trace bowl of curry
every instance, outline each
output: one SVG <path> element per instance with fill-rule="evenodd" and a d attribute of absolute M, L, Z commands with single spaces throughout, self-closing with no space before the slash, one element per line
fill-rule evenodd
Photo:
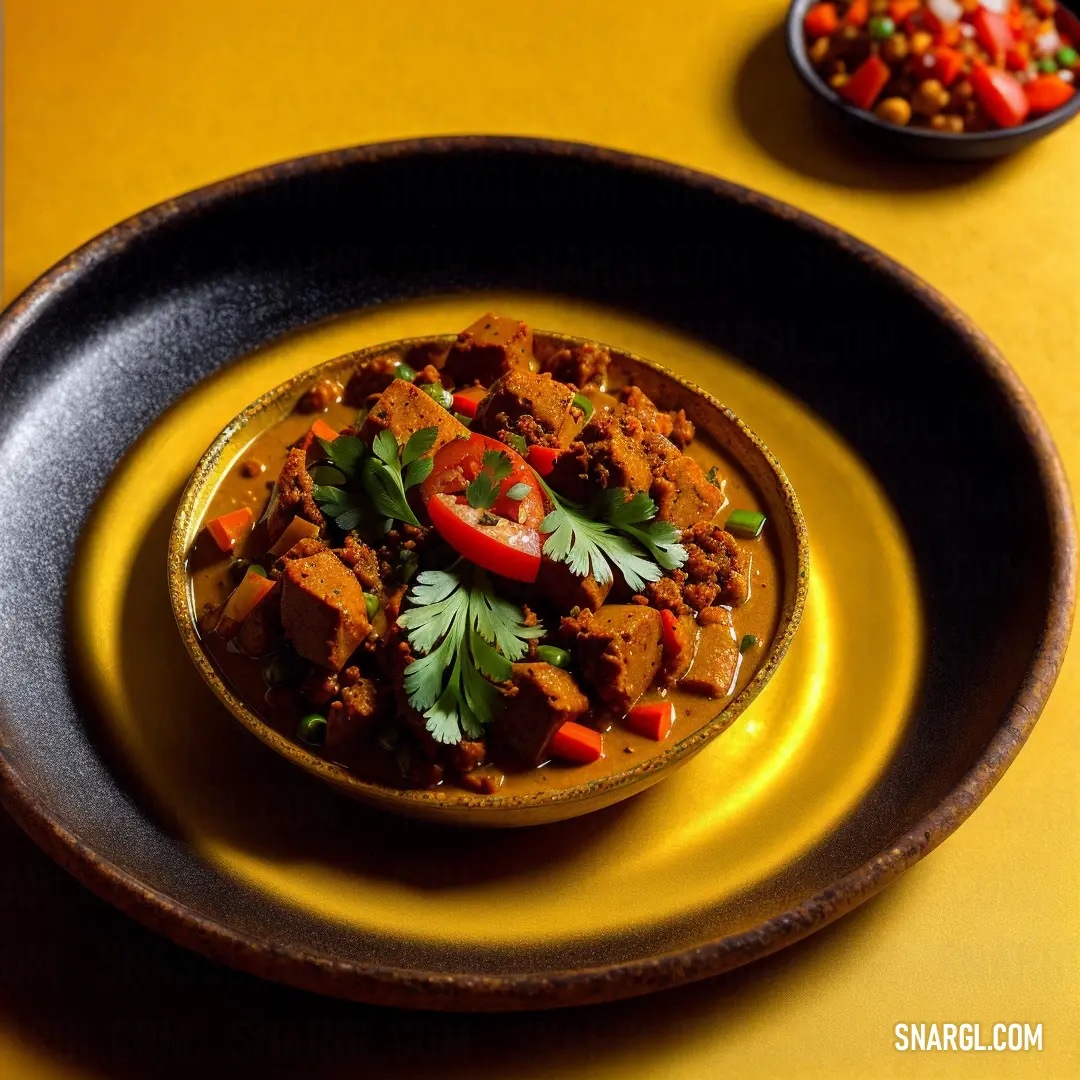
<path fill-rule="evenodd" d="M 333 359 L 271 390 L 232 421 L 207 450 L 186 486 L 171 534 L 168 567 L 171 604 L 186 647 L 202 676 L 231 713 L 274 750 L 355 799 L 409 817 L 473 826 L 520 826 L 573 817 L 618 802 L 669 775 L 734 722 L 775 672 L 798 626 L 807 589 L 808 539 L 797 499 L 779 463 L 746 425 L 710 395 L 649 360 L 598 343 L 532 329 L 512 318 L 487 314 L 459 334 L 386 343 Z"/>

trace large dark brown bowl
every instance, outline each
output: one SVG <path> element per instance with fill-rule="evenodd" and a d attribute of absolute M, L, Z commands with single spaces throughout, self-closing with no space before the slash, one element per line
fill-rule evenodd
<path fill-rule="evenodd" d="M 945 299 L 880 253 L 788 206 L 712 177 L 592 147 L 502 138 L 456 138 L 363 147 L 292 161 L 222 182 L 151 209 L 89 243 L 38 280 L 0 319 L 0 505 L 6 530 L 0 550 L 0 788 L 5 806 L 46 850 L 101 896 L 175 940 L 245 970 L 324 992 L 390 1004 L 446 1009 L 505 1009 L 578 1004 L 647 992 L 734 968 L 811 933 L 871 896 L 948 836 L 984 798 L 1022 746 L 1044 704 L 1062 660 L 1073 609 L 1075 539 L 1068 492 L 1051 440 L 1022 387 L 993 346 Z M 701 919 L 674 930 L 661 947 L 624 942 L 622 954 L 603 962 L 510 954 L 496 971 L 474 953 L 433 953 L 410 962 L 374 954 L 363 937 L 210 866 L 158 821 L 109 766 L 73 696 L 65 647 L 65 590 L 78 532 L 116 461 L 142 430 L 190 385 L 231 359 L 287 331 L 348 309 L 440 291 L 493 287 L 561 292 L 624 307 L 725 349 L 804 400 L 860 453 L 893 503 L 917 563 L 926 614 L 927 666 L 902 740 L 866 796 L 814 859 L 790 867 L 784 886 L 756 899 L 753 918 L 720 930 Z M 477 228 L 494 217 L 513 229 Z"/>

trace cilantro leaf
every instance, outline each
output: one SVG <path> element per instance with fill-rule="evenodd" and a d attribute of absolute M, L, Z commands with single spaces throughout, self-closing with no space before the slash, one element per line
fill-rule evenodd
<path fill-rule="evenodd" d="M 723 491 L 724 483 L 717 477 L 717 468 L 714 464 L 709 470 L 706 476 L 707 481 L 714 486 Z"/>
<path fill-rule="evenodd" d="M 426 479 L 433 467 L 432 459 L 422 457 L 431 450 L 438 436 L 438 429 L 433 426 L 416 431 L 400 451 L 393 433 L 388 429 L 381 430 L 372 444 L 373 457 L 364 459 L 361 475 L 363 485 L 379 513 L 388 518 L 419 526 L 418 520 L 407 502 L 405 491 Z M 403 478 L 402 468 L 406 470 Z"/>
<path fill-rule="evenodd" d="M 640 591 L 647 583 L 660 579 L 663 569 L 675 569 L 686 561 L 687 553 L 679 542 L 679 534 L 670 523 L 653 521 L 658 509 L 646 493 L 637 493 L 629 498 L 622 488 L 605 489 L 594 501 L 591 514 L 558 495 L 537 475 L 543 489 L 555 507 L 540 525 L 541 532 L 548 535 L 542 552 L 554 561 L 566 563 L 575 576 L 583 577 L 591 573 L 599 584 L 606 584 L 613 579 L 612 565 L 619 569 L 632 591 Z"/>
<path fill-rule="evenodd" d="M 525 440 L 521 435 L 514 433 L 508 433 L 507 437 L 510 445 L 521 457 L 526 457 L 528 453 L 528 445 Z"/>
<path fill-rule="evenodd" d="M 481 470 L 466 488 L 466 496 L 470 506 L 483 510 L 489 510 L 499 494 L 502 482 L 510 476 L 513 467 L 509 457 L 505 452 L 488 450 L 483 453 Z"/>
<path fill-rule="evenodd" d="M 354 436 L 341 435 L 331 443 L 321 437 L 317 438 L 319 445 L 326 454 L 329 461 L 344 475 L 345 479 L 352 479 L 359 464 L 368 451 L 362 440 Z"/>
<path fill-rule="evenodd" d="M 318 485 L 313 488 L 313 497 L 326 518 L 332 521 L 342 532 L 348 532 L 358 527 L 364 516 L 365 503 L 360 495 L 343 490 L 339 487 L 326 485 Z"/>
<path fill-rule="evenodd" d="M 398 625 L 406 631 L 410 646 L 419 656 L 405 670 L 404 684 L 411 706 L 424 714 L 427 729 L 438 742 L 454 745 L 464 737 L 478 738 L 502 707 L 503 697 L 495 683 L 509 681 L 511 663 L 525 654 L 530 639 L 544 635 L 543 626 L 526 627 L 522 611 L 496 594 L 485 571 L 461 560 L 448 570 L 420 572 L 408 596 L 413 606 L 398 617 Z"/>

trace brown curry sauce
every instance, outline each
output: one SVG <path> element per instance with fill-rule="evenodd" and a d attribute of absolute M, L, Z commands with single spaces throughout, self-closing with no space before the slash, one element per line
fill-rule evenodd
<path fill-rule="evenodd" d="M 675 704 L 675 726 L 660 744 L 616 722 L 604 736 L 604 758 L 586 765 L 550 760 L 536 769 L 496 757 L 491 764 L 505 776 L 498 794 L 511 796 L 574 786 L 616 773 L 655 754 L 709 722 L 751 680 L 775 633 L 782 603 L 781 561 L 768 523 L 760 539 L 738 541 L 752 552 L 751 585 L 747 601 L 732 610 L 736 641 L 752 634 L 758 641 L 741 658 L 729 695 L 713 699 L 677 686 L 668 690 L 653 684 L 637 704 L 666 700 Z M 217 488 L 207 509 L 205 521 L 241 507 L 251 508 L 258 523 L 290 447 L 303 437 L 317 416 L 339 432 L 355 421 L 358 409 L 345 404 L 336 393 L 323 410 L 313 413 L 293 412 L 252 442 Z M 202 633 L 203 643 L 226 682 L 265 722 L 286 737 L 295 740 L 298 720 L 313 709 L 298 693 L 267 689 L 260 659 L 243 654 L 213 632 Z M 204 529 L 189 554 L 188 570 L 195 611 L 199 615 L 221 608 L 236 585 L 232 564 L 238 559 L 253 559 L 267 550 L 265 527 L 259 524 L 231 555 L 224 555 Z M 745 472 L 700 431 L 685 451 L 706 471 L 715 465 L 727 499 L 714 520 L 722 523 L 732 507 L 765 511 L 760 497 Z M 323 755 L 365 778 L 398 787 L 414 786 L 404 779 L 393 752 L 370 740 L 345 753 Z M 621 388 L 616 367 L 602 390 L 614 394 Z M 377 632 L 385 629 L 386 616 L 381 608 L 372 622 Z M 600 393 L 595 400 L 612 400 Z"/>

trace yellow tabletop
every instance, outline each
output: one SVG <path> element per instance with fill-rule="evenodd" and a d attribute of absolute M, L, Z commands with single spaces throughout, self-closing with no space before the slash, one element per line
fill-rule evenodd
<path fill-rule="evenodd" d="M 440 133 L 514 133 L 589 141 L 666 158 L 759 188 L 840 225 L 905 263 L 959 303 L 996 341 L 1035 395 L 1074 477 L 1080 474 L 1080 205 L 1080 122 L 1003 163 L 963 168 L 912 164 L 879 155 L 821 128 L 782 53 L 783 0 L 673 0 L 649 6 L 597 0 L 415 0 L 408 4 L 371 0 L 185 0 L 165 5 L 126 0 L 7 0 L 4 34 L 4 300 L 9 300 L 57 258 L 113 222 L 169 195 L 269 161 L 347 144 Z M 649 999 L 572 1012 L 512 1017 L 436 1017 L 356 1007 L 256 982 L 184 953 L 126 922 L 54 867 L 5 819 L 0 824 L 0 1077 L 255 1075 L 578 1077 L 1080 1077 L 1080 819 L 1077 790 L 1078 730 L 1072 715 L 1080 689 L 1080 657 L 1074 652 L 1027 747 L 991 796 L 955 837 L 871 903 L 798 947 L 732 975 Z M 893 1027 L 901 1023 L 1042 1023 L 1042 1049 L 1016 1053 L 898 1052 Z"/>

